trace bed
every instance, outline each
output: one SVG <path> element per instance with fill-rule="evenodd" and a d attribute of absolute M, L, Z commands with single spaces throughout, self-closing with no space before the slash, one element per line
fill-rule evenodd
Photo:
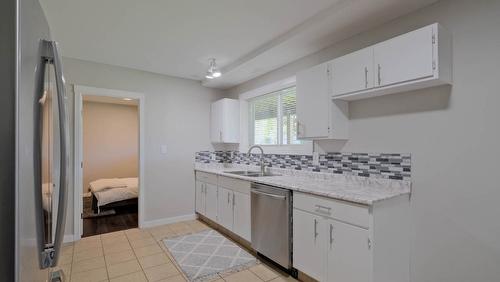
<path fill-rule="evenodd" d="M 99 214 L 101 210 L 122 206 L 133 205 L 137 205 L 137 201 L 139 192 L 138 187 L 138 178 L 111 178 L 107 179 L 99 179 L 89 183 L 89 188 L 92 195 L 92 208 L 95 214 Z"/>

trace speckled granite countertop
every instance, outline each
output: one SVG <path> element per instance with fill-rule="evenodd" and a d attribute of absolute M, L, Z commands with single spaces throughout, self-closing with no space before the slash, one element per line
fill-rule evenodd
<path fill-rule="evenodd" d="M 348 175 L 336 175 L 328 173 L 323 173 L 271 168 L 268 170 L 273 173 L 282 174 L 279 176 L 257 177 L 249 177 L 226 173 L 230 171 L 247 170 L 258 171 L 259 167 L 253 166 L 222 164 L 213 164 L 195 163 L 195 170 L 249 181 L 264 184 L 275 186 L 301 192 L 367 205 L 372 205 L 377 202 L 396 197 L 401 195 L 410 194 L 411 190 L 411 181 L 391 180 L 379 178 L 371 178 Z"/>

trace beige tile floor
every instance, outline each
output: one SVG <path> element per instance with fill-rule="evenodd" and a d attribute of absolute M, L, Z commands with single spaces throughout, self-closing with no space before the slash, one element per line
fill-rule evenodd
<path fill-rule="evenodd" d="M 133 282 L 148 281 L 162 281 L 177 282 L 186 280 L 161 240 L 165 238 L 178 236 L 201 231 L 210 228 L 199 220 L 193 220 L 146 229 L 132 229 L 83 238 L 79 241 L 64 245 L 59 264 L 64 271 L 67 281 L 77 282 L 110 281 L 114 282 L 123 281 Z M 275 282 L 296 280 L 264 264 L 259 264 L 242 271 L 228 275 L 221 276 L 215 279 L 216 282 L 228 281 L 251 282 L 271 281 Z"/>

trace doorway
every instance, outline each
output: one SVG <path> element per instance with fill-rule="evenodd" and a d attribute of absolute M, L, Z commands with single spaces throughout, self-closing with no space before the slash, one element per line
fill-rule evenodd
<path fill-rule="evenodd" d="M 85 237 L 134 228 L 141 226 L 142 220 L 143 168 L 143 112 L 144 98 L 142 94 L 117 90 L 104 89 L 81 86 L 75 86 L 75 205 L 75 240 Z"/>

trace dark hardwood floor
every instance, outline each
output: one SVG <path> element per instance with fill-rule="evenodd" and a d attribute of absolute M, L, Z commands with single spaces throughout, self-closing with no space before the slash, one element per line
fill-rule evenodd
<path fill-rule="evenodd" d="M 96 235 L 138 227 L 138 212 L 137 205 L 133 205 L 129 206 L 119 207 L 114 208 L 116 213 L 112 215 L 103 216 L 83 219 L 83 232 L 82 237 L 86 237 Z M 88 197 L 83 199 L 83 205 L 84 211 L 91 210 L 91 199 L 92 198 Z"/>

